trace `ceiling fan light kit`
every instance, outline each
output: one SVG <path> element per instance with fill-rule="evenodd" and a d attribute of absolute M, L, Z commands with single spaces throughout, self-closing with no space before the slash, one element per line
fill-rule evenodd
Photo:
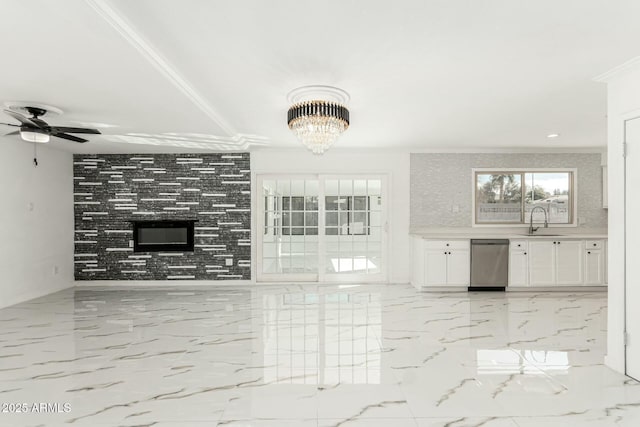
<path fill-rule="evenodd" d="M 40 118 L 50 112 L 43 106 L 32 106 L 21 104 L 10 104 L 3 112 L 14 119 L 21 124 L 2 123 L 2 124 L 19 128 L 17 132 L 12 132 L 6 135 L 12 135 L 19 134 L 24 141 L 35 143 L 48 143 L 51 136 L 75 142 L 82 143 L 89 141 L 71 134 L 100 134 L 101 132 L 97 129 L 73 127 L 52 126 Z M 55 114 L 61 114 L 61 110 L 54 107 L 48 107 Z M 30 114 L 31 118 L 24 114 L 24 113 Z"/>
<path fill-rule="evenodd" d="M 329 86 L 312 85 L 298 88 L 290 92 L 288 98 L 289 102 L 293 104 L 288 110 L 287 121 L 289 127 L 299 140 L 310 150 L 315 154 L 323 154 L 348 128 L 350 124 L 350 113 L 345 105 L 350 99 L 348 93 L 341 89 Z"/>
<path fill-rule="evenodd" d="M 50 140 L 50 135 L 46 133 L 34 130 L 21 130 L 20 135 L 23 140 L 27 142 L 40 143 L 48 143 Z"/>

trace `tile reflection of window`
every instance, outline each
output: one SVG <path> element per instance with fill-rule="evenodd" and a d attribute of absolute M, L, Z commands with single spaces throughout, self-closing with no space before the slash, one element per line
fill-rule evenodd
<path fill-rule="evenodd" d="M 569 366 L 568 353 L 561 351 L 547 351 L 525 350 L 506 349 L 502 350 L 477 350 L 477 370 L 478 374 L 491 374 L 495 375 L 506 374 L 518 374 L 543 375 L 547 372 L 568 372 Z"/>
<path fill-rule="evenodd" d="M 381 334 L 381 307 L 379 294 L 351 294 L 337 293 L 326 295 L 325 300 L 324 355 L 324 362 L 320 377 L 323 384 L 336 384 L 340 383 L 359 384 L 380 384 L 381 349 L 378 339 Z"/>
<path fill-rule="evenodd" d="M 264 327 L 263 337 L 264 343 L 264 382 L 271 383 L 318 384 L 318 326 L 319 322 L 317 306 L 318 298 L 317 294 L 300 294 L 266 295 L 263 299 Z"/>
<path fill-rule="evenodd" d="M 380 296 L 376 294 L 333 293 L 324 295 L 299 293 L 301 294 L 267 295 L 263 298 L 264 328 L 263 333 L 264 347 L 264 381 L 270 383 L 313 384 L 335 384 L 339 383 L 368 384 L 380 384 L 381 349 L 378 338 L 381 334 L 381 309 Z"/>

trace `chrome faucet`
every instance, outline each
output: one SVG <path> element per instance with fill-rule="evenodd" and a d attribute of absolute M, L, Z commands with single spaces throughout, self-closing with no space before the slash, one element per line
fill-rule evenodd
<path fill-rule="evenodd" d="M 544 226 L 546 228 L 548 228 L 547 212 L 545 208 L 541 206 L 534 206 L 530 212 L 530 218 L 529 235 L 534 235 L 532 234 L 540 228 L 538 227 L 533 228 L 533 214 L 536 209 L 541 209 L 544 213 L 545 217 Z"/>

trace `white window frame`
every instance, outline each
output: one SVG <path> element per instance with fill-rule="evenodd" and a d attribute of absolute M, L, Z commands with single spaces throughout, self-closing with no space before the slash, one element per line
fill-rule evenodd
<path fill-rule="evenodd" d="M 572 222 L 560 224 L 547 224 L 551 228 L 557 228 L 578 227 L 578 172 L 577 168 L 531 168 L 513 167 L 511 168 L 472 168 L 471 180 L 472 218 L 472 227 L 485 228 L 525 227 L 529 227 L 529 222 L 525 219 L 524 223 L 504 223 L 488 224 L 476 222 L 477 215 L 476 210 L 476 176 L 478 173 L 501 172 L 524 173 L 535 173 L 546 172 L 553 173 L 572 172 L 571 195 L 571 216 Z M 534 220 L 533 224 L 539 224 L 542 222 Z"/>

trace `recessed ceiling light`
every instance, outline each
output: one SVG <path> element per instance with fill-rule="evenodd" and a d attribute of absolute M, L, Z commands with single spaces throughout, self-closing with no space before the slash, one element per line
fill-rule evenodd
<path fill-rule="evenodd" d="M 552 134 L 548 134 L 547 137 L 548 138 L 556 138 L 560 136 L 559 134 L 555 133 L 550 133 Z"/>

